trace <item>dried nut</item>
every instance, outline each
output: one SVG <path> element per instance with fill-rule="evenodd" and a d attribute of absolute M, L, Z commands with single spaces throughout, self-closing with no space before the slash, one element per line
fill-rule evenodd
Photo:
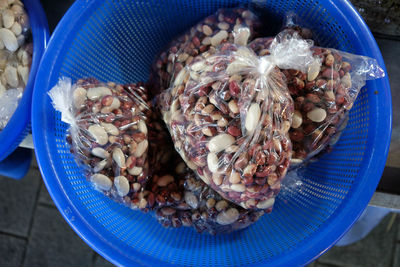
<path fill-rule="evenodd" d="M 273 206 L 275 201 L 275 198 L 272 198 L 265 200 L 258 203 L 257 206 L 258 209 L 265 209 L 269 208 Z"/>
<path fill-rule="evenodd" d="M 204 115 L 209 115 L 214 111 L 215 107 L 214 105 L 210 104 L 206 106 L 202 109 L 201 113 Z"/>
<path fill-rule="evenodd" d="M 202 44 L 205 45 L 210 45 L 211 43 L 211 37 L 207 37 L 203 39 Z"/>
<path fill-rule="evenodd" d="M 245 127 L 248 132 L 251 133 L 255 130 L 259 122 L 261 114 L 261 110 L 259 104 L 257 103 L 253 103 L 250 107 L 247 114 L 245 122 Z"/>
<path fill-rule="evenodd" d="M 222 30 L 220 31 L 211 38 L 211 45 L 215 47 L 219 45 L 223 40 L 228 38 L 228 32 L 224 30 Z"/>
<path fill-rule="evenodd" d="M 117 127 L 114 124 L 110 123 L 106 123 L 102 122 L 101 125 L 106 131 L 108 134 L 116 136 L 119 135 L 119 131 Z"/>
<path fill-rule="evenodd" d="M 212 178 L 212 179 L 214 183 L 214 184 L 218 186 L 222 184 L 222 175 L 217 173 L 213 173 Z"/>
<path fill-rule="evenodd" d="M 243 192 L 247 189 L 246 188 L 244 184 L 232 184 L 230 188 L 234 191 L 237 192 Z"/>
<path fill-rule="evenodd" d="M 108 162 L 106 161 L 108 160 L 103 160 L 99 162 L 98 162 L 93 169 L 94 173 L 100 172 L 101 171 L 106 167 Z"/>
<path fill-rule="evenodd" d="M 315 61 L 309 65 L 307 75 L 307 79 L 308 81 L 312 81 L 315 80 L 320 72 L 321 66 L 320 68 L 320 63 L 317 61 Z"/>
<path fill-rule="evenodd" d="M 203 25 L 202 30 L 205 35 L 210 36 L 213 32 L 211 28 L 207 25 Z"/>
<path fill-rule="evenodd" d="M 87 93 L 87 97 L 91 100 L 98 100 L 100 97 L 108 95 L 112 95 L 112 93 L 110 89 L 106 87 L 92 87 L 94 88 L 89 88 Z"/>
<path fill-rule="evenodd" d="M 2 14 L 3 26 L 8 29 L 11 28 L 14 23 L 15 19 L 13 11 L 9 10 L 11 9 L 5 9 Z"/>
<path fill-rule="evenodd" d="M 224 127 L 228 125 L 228 120 L 223 117 L 222 117 L 218 120 L 217 125 L 220 127 Z"/>
<path fill-rule="evenodd" d="M 107 144 L 108 140 L 108 136 L 104 128 L 99 125 L 96 124 L 94 125 L 89 126 L 88 131 L 99 145 L 103 145 Z"/>
<path fill-rule="evenodd" d="M 237 172 L 232 172 L 229 177 L 229 182 L 232 184 L 237 184 L 241 181 L 240 174 Z"/>
<path fill-rule="evenodd" d="M 164 187 L 173 182 L 174 182 L 174 177 L 170 175 L 165 175 L 161 177 L 160 177 L 157 182 L 157 186 L 162 187 Z"/>
<path fill-rule="evenodd" d="M 79 87 L 75 89 L 73 93 L 73 98 L 75 107 L 78 109 L 82 108 L 86 100 L 86 95 L 87 91 L 83 88 L 81 87 Z"/>
<path fill-rule="evenodd" d="M 235 153 L 239 150 L 239 146 L 235 145 L 231 145 L 231 146 L 225 149 L 226 153 Z"/>
<path fill-rule="evenodd" d="M 289 121 L 285 120 L 284 122 L 283 120 L 282 127 L 282 132 L 286 134 L 290 130 L 291 126 L 291 123 Z"/>
<path fill-rule="evenodd" d="M 163 207 L 161 210 L 162 214 L 165 216 L 170 216 L 174 214 L 175 214 L 176 210 L 170 207 Z"/>
<path fill-rule="evenodd" d="M 98 173 L 91 176 L 90 179 L 91 182 L 94 183 L 95 187 L 101 190 L 107 191 L 111 189 L 112 185 L 112 183 L 110 179 L 106 176 Z"/>
<path fill-rule="evenodd" d="M 142 198 L 139 202 L 139 206 L 138 204 L 139 209 L 143 209 L 146 208 L 147 204 L 147 200 L 144 198 Z"/>
<path fill-rule="evenodd" d="M 185 170 L 186 165 L 184 164 L 186 163 L 182 162 L 180 163 L 176 166 L 175 171 L 177 174 L 183 174 Z"/>
<path fill-rule="evenodd" d="M 10 86 L 14 88 L 18 87 L 19 82 L 18 78 L 17 69 L 13 67 L 8 65 L 5 69 L 4 72 L 5 78 L 7 82 Z"/>
<path fill-rule="evenodd" d="M 325 65 L 328 67 L 332 67 L 334 63 L 334 58 L 332 54 L 328 54 L 325 59 Z"/>
<path fill-rule="evenodd" d="M 229 24 L 225 22 L 222 22 L 218 23 L 218 28 L 222 30 L 228 30 L 229 28 Z"/>
<path fill-rule="evenodd" d="M 105 159 L 109 157 L 109 153 L 104 149 L 100 147 L 96 147 L 94 148 L 93 148 L 91 152 L 94 156 Z"/>
<path fill-rule="evenodd" d="M 3 43 L 4 45 L 7 49 L 8 50 L 12 52 L 15 52 L 18 48 L 19 47 L 17 38 L 11 30 L 5 28 L 1 28 L 0 31 L 0 39 Z"/>
<path fill-rule="evenodd" d="M 136 149 L 134 153 L 134 156 L 138 158 L 142 156 L 144 154 L 148 147 L 148 141 L 146 140 L 144 140 L 138 144 Z"/>
<path fill-rule="evenodd" d="M 204 135 L 209 136 L 210 136 L 210 137 L 214 135 L 210 127 L 205 127 L 207 128 L 204 128 L 201 130 Z"/>
<path fill-rule="evenodd" d="M 291 127 L 295 129 L 299 128 L 302 124 L 302 114 L 297 110 L 295 110 L 293 116 L 292 120 L 292 124 Z"/>
<path fill-rule="evenodd" d="M 141 186 L 139 183 L 133 183 L 132 186 L 132 188 L 134 192 L 138 192 L 140 190 Z"/>
<path fill-rule="evenodd" d="M 142 120 L 141 119 L 138 123 L 138 127 L 139 131 L 140 131 L 146 135 L 147 135 L 148 131 L 147 127 L 144 121 Z"/>
<path fill-rule="evenodd" d="M 206 205 L 208 209 L 210 209 L 214 207 L 216 202 L 215 199 L 211 198 L 209 198 L 208 200 L 207 198 Z"/>
<path fill-rule="evenodd" d="M 320 108 L 315 108 L 307 113 L 307 116 L 311 121 L 316 122 L 321 122 L 325 120 L 326 116 L 326 111 L 324 109 Z"/>
<path fill-rule="evenodd" d="M 235 32 L 234 39 L 234 44 L 240 45 L 242 46 L 246 46 L 248 42 L 250 35 L 250 30 L 246 27 L 242 28 L 240 28 Z"/>
<path fill-rule="evenodd" d="M 197 209 L 198 207 L 199 202 L 198 201 L 197 197 L 191 192 L 185 192 L 184 198 L 186 203 L 194 209 Z"/>
<path fill-rule="evenodd" d="M 239 213 L 237 209 L 235 208 L 231 208 L 218 214 L 216 220 L 218 224 L 223 225 L 228 225 L 233 223 L 238 220 L 239 216 Z"/>
<path fill-rule="evenodd" d="M 22 80 L 25 86 L 27 84 L 29 77 L 29 68 L 26 66 L 19 65 L 17 68 L 18 73 L 22 79 Z"/>
<path fill-rule="evenodd" d="M 25 39 L 24 35 L 20 34 L 22 35 L 20 35 L 16 38 L 17 40 L 18 47 L 20 47 L 25 43 Z"/>
<path fill-rule="evenodd" d="M 207 164 L 210 171 L 214 173 L 215 172 L 217 172 L 219 164 L 218 163 L 218 158 L 216 154 L 214 153 L 209 153 L 207 156 Z"/>
<path fill-rule="evenodd" d="M 122 197 L 128 194 L 130 189 L 129 186 L 129 182 L 125 176 L 118 176 L 114 178 L 114 184 L 117 190 L 118 195 L 121 197 Z"/>
<path fill-rule="evenodd" d="M 351 77 L 350 73 L 346 73 L 342 78 L 341 80 L 341 84 L 343 85 L 345 89 L 347 89 L 351 88 L 352 84 Z"/>
<path fill-rule="evenodd" d="M 114 97 L 112 102 L 110 106 L 109 107 L 111 111 L 119 108 L 120 107 L 120 103 L 119 99 Z"/>
<path fill-rule="evenodd" d="M 196 72 L 202 71 L 206 66 L 204 62 L 203 61 L 199 61 L 197 62 L 192 64 L 191 66 L 191 70 L 192 70 Z"/>
<path fill-rule="evenodd" d="M 221 200 L 217 202 L 215 206 L 216 210 L 220 212 L 221 211 L 227 208 L 228 206 L 228 205 L 227 201 L 223 200 Z"/>
<path fill-rule="evenodd" d="M 11 28 L 11 30 L 15 35 L 16 36 L 20 35 L 22 33 L 22 29 L 21 25 L 17 22 L 14 22 L 14 23 Z"/>
<path fill-rule="evenodd" d="M 112 157 L 114 161 L 120 168 L 126 168 L 126 162 L 124 154 L 120 148 L 114 148 L 113 150 Z"/>
<path fill-rule="evenodd" d="M 229 134 L 220 134 L 210 139 L 208 144 L 208 148 L 210 152 L 214 152 L 217 153 L 227 148 L 232 145 L 235 141 L 235 138 Z"/>
<path fill-rule="evenodd" d="M 228 104 L 228 106 L 232 113 L 236 114 L 239 113 L 239 109 L 237 103 L 237 101 L 235 100 L 231 100 Z"/>
<path fill-rule="evenodd" d="M 335 101 L 335 96 L 332 90 L 329 90 L 325 92 L 326 99 L 329 101 Z"/>
<path fill-rule="evenodd" d="M 228 65 L 226 69 L 226 73 L 231 76 L 232 76 L 241 72 L 244 68 L 248 67 L 248 63 L 245 62 L 240 60 L 235 60 Z"/>
<path fill-rule="evenodd" d="M 128 169 L 129 174 L 136 176 L 141 174 L 143 169 L 141 168 L 143 167 L 138 167 L 136 166 L 130 169 Z"/>

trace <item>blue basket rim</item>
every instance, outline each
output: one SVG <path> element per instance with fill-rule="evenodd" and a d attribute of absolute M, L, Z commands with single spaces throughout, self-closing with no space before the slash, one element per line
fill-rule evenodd
<path fill-rule="evenodd" d="M 33 55 L 31 68 L 27 85 L 23 95 L 15 112 L 4 129 L 0 133 L 0 158 L 0 162 L 13 152 L 18 145 L 18 139 L 21 139 L 25 136 L 22 136 L 26 131 L 31 119 L 31 103 L 35 79 L 41 58 L 45 50 L 49 36 L 49 32 L 48 23 L 43 9 L 40 3 L 40 0 L 23 0 L 26 11 L 27 10 L 30 21 L 31 29 L 33 40 Z"/>
<path fill-rule="evenodd" d="M 42 176 L 52 198 L 64 218 L 79 236 L 90 246 L 106 259 L 117 265 L 132 265 L 132 260 L 139 264 L 146 264 L 153 265 L 158 264 L 171 265 L 137 251 L 129 256 L 121 255 L 119 250 L 108 242 L 106 236 L 96 235 L 96 230 L 87 223 L 84 217 L 80 214 L 72 201 L 64 193 L 63 186 L 59 181 L 59 177 L 51 161 L 51 156 L 46 148 L 48 144 L 43 130 L 46 118 L 39 117 L 39 113 L 33 113 L 32 120 L 33 139 L 35 146 L 35 151 Z M 272 261 L 261 262 L 251 266 L 260 266 L 266 263 L 276 266 L 287 265 L 305 265 L 318 257 L 325 252 L 339 240 L 351 227 L 364 210 L 373 194 L 379 181 L 378 179 L 368 184 L 363 184 L 353 196 L 344 200 L 335 212 L 340 216 L 332 216 L 324 224 L 320 232 L 301 242 L 301 249 L 287 251 Z M 40 65 L 38 75 L 41 79 L 36 80 L 33 98 L 33 110 L 44 105 L 43 88 L 50 89 L 49 73 L 53 72 L 56 60 L 60 53 L 65 40 L 72 40 L 72 31 L 78 29 L 76 25 L 85 20 L 87 14 L 96 6 L 96 1 L 77 0 L 71 7 L 58 25 L 51 38 L 47 49 Z M 372 148 L 371 157 L 363 160 L 368 161 L 365 168 L 361 170 L 359 176 L 367 174 L 371 177 L 381 177 L 388 153 L 390 142 L 392 123 L 392 113 L 390 89 L 388 77 L 380 80 L 383 90 L 378 97 L 387 104 L 384 110 L 370 115 L 380 118 L 373 133 L 374 141 L 379 141 L 380 146 Z M 365 45 L 369 47 L 368 55 L 375 57 L 382 68 L 387 72 L 381 54 L 374 38 L 363 20 L 351 4 L 347 0 L 329 1 L 335 8 L 333 15 L 340 14 L 347 20 L 351 18 L 354 31 L 363 33 L 362 40 Z M 364 197 L 360 198 L 361 193 Z"/>

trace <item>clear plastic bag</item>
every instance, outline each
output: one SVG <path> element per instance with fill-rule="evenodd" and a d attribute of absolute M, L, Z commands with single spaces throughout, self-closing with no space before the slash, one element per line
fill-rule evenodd
<path fill-rule="evenodd" d="M 70 78 L 61 78 L 56 86 L 51 89 L 49 94 L 55 109 L 61 112 L 61 120 L 70 125 L 68 132 L 67 140 L 71 147 L 71 152 L 77 161 L 83 168 L 87 177 L 93 184 L 95 188 L 108 196 L 133 208 L 140 208 L 138 198 L 148 180 L 148 132 L 146 121 L 150 113 L 145 88 L 140 84 L 134 84 L 121 86 L 112 82 L 102 83 L 94 79 L 80 79 L 73 85 Z"/>
<path fill-rule="evenodd" d="M 384 77 L 385 73 L 379 66 L 375 59 L 363 56 L 351 54 L 333 49 L 313 46 L 311 49 L 314 56 L 320 59 L 309 66 L 306 71 L 301 71 L 297 69 L 281 70 L 285 75 L 290 93 L 294 101 L 294 113 L 291 127 L 289 133 L 293 146 L 293 150 L 292 165 L 298 165 L 314 156 L 324 149 L 330 142 L 333 137 L 338 135 L 338 130 L 346 118 L 348 112 L 352 107 L 355 100 L 361 88 L 365 85 L 366 81 L 379 78 Z M 260 56 L 268 55 L 271 47 L 272 38 L 260 38 L 253 41 L 249 46 L 254 52 Z M 302 28 L 291 29 L 280 32 L 281 36 L 290 35 Z"/>
<path fill-rule="evenodd" d="M 15 111 L 18 105 L 28 81 L 32 58 L 33 48 L 28 16 L 24 9 L 23 4 L 19 1 L 3 1 L 0 5 L 1 22 L 0 27 L 0 57 L 0 130 L 6 127 L 9 120 Z"/>
<path fill-rule="evenodd" d="M 203 55 L 197 58 L 177 75 L 170 89 L 160 95 L 159 100 L 164 120 L 169 128 L 175 147 L 187 164 L 207 184 L 225 198 L 247 209 L 272 209 L 275 196 L 279 193 L 281 179 L 285 176 L 291 157 L 291 144 L 288 134 L 293 114 L 293 105 L 283 73 L 278 69 L 295 68 L 306 71 L 307 66 L 316 61 L 310 50 L 312 44 L 298 37 L 296 33 L 292 36 L 278 35 L 272 42 L 270 56 L 258 57 L 248 48 L 227 43 L 220 46 L 216 52 L 206 57 Z"/>
<path fill-rule="evenodd" d="M 207 17 L 191 28 L 183 35 L 174 40 L 169 44 L 167 49 L 160 54 L 152 68 L 150 80 L 150 89 L 154 96 L 163 91 L 169 87 L 171 81 L 178 72 L 193 60 L 193 58 L 207 51 L 211 48 L 215 48 L 222 43 L 227 42 L 242 45 L 247 45 L 248 41 L 256 37 L 260 29 L 261 24 L 257 17 L 249 10 L 242 8 L 236 8 L 232 9 L 220 9 L 214 14 Z"/>
<path fill-rule="evenodd" d="M 155 210 L 155 215 L 158 221 L 165 227 L 179 227 L 183 226 L 195 228 L 199 232 L 206 232 L 212 234 L 217 234 L 226 233 L 247 227 L 259 219 L 264 211 L 247 210 L 224 199 L 201 180 L 195 176 L 194 172 L 188 168 L 174 148 L 171 138 L 163 122 L 156 119 L 150 123 L 149 130 L 149 161 L 153 171 L 151 180 L 148 185 L 144 194 L 146 201 L 151 208 Z"/>

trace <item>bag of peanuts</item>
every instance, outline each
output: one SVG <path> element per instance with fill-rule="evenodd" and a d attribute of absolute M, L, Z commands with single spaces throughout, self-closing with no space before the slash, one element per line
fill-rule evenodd
<path fill-rule="evenodd" d="M 0 13 L 2 18 L 0 24 L 0 101 L 0 130 L 6 127 L 8 122 L 14 113 L 18 105 L 28 81 L 32 58 L 33 46 L 28 17 L 23 5 L 20 1 L 2 1 L 0 4 Z"/>
<path fill-rule="evenodd" d="M 308 66 L 317 61 L 310 49 L 313 44 L 298 37 L 296 33 L 291 36 L 277 36 L 272 42 L 270 55 L 259 57 L 249 48 L 228 43 L 221 45 L 214 54 L 201 54 L 178 73 L 170 88 L 161 94 L 158 101 L 165 121 L 171 133 L 175 147 L 189 167 L 208 185 L 226 199 L 247 209 L 272 209 L 275 196 L 279 193 L 281 179 L 285 176 L 291 158 L 292 148 L 288 133 L 293 117 L 293 105 L 282 69 L 294 68 L 305 72 Z"/>
<path fill-rule="evenodd" d="M 163 122 L 158 116 L 149 123 L 149 164 L 152 166 L 153 174 L 143 195 L 145 200 L 140 200 L 145 203 L 148 203 L 148 207 L 154 210 L 157 220 L 165 227 L 193 227 L 196 231 L 214 234 L 226 233 L 245 228 L 255 222 L 264 214 L 264 210 L 247 210 L 235 204 L 225 200 L 216 192 L 195 175 L 193 171 L 189 169 L 174 148 L 170 135 Z"/>
<path fill-rule="evenodd" d="M 294 113 L 289 134 L 293 146 L 292 167 L 301 165 L 304 161 L 308 160 L 332 144 L 331 138 L 336 141 L 347 122 L 348 112 L 352 107 L 361 88 L 370 80 L 384 77 L 385 73 L 379 66 L 376 60 L 368 57 L 348 53 L 329 48 L 324 48 L 314 46 L 310 49 L 317 59 L 314 64 L 310 64 L 305 71 L 294 69 L 281 69 L 285 76 L 290 94 L 294 102 Z M 259 56 L 269 55 L 273 38 L 258 38 L 248 46 Z M 301 27 L 293 27 L 283 31 L 278 35 L 285 36 L 290 36 L 295 32 L 303 32 Z"/>
<path fill-rule="evenodd" d="M 146 121 L 149 114 L 149 104 L 147 100 L 147 92 L 141 84 L 134 84 L 121 86 L 112 82 L 103 83 L 93 79 L 81 79 L 72 85 L 71 79 L 63 77 L 48 93 L 56 110 L 61 112 L 61 120 L 69 125 L 67 141 L 71 146 L 70 150 L 79 165 L 83 167 L 86 176 L 93 184 L 95 188 L 111 198 L 123 203 L 132 208 L 139 208 L 138 196 L 148 181 L 148 162 L 147 158 L 148 144 L 148 132 Z"/>
<path fill-rule="evenodd" d="M 252 12 L 242 7 L 230 9 L 220 9 L 214 14 L 207 17 L 192 27 L 183 35 L 172 41 L 168 46 L 157 58 L 152 68 L 150 80 L 150 90 L 155 96 L 169 87 L 171 81 L 178 72 L 193 60 L 194 57 L 211 49 L 213 50 L 222 43 L 228 42 L 240 45 L 247 45 L 247 43 L 259 34 L 261 28 L 261 24 L 259 20 Z"/>

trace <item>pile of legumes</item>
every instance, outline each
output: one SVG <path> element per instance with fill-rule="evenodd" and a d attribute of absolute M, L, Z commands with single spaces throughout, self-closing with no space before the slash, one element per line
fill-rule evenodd
<path fill-rule="evenodd" d="M 32 57 L 33 47 L 28 16 L 21 1 L 17 0 L 13 1 L 0 1 L 0 74 L 0 130 L 4 128 L 13 114 L 18 105 L 28 81 Z"/>
<path fill-rule="evenodd" d="M 93 183 L 94 188 L 114 200 L 136 210 L 152 213 L 163 227 L 192 227 L 199 232 L 214 234 L 230 232 L 248 227 L 261 217 L 273 211 L 273 206 L 287 172 L 318 158 L 321 152 L 329 151 L 346 125 L 349 111 L 366 80 L 382 77 L 383 73 L 374 59 L 350 54 L 333 49 L 314 46 L 311 30 L 295 25 L 284 25 L 283 30 L 274 36 L 263 36 L 263 22 L 247 8 L 222 9 L 200 21 L 181 36 L 176 37 L 156 57 L 147 83 L 134 81 L 127 85 L 84 77 L 74 82 L 63 76 L 49 93 L 55 109 L 62 113 L 62 120 L 70 125 L 66 139 L 86 178 Z"/>

